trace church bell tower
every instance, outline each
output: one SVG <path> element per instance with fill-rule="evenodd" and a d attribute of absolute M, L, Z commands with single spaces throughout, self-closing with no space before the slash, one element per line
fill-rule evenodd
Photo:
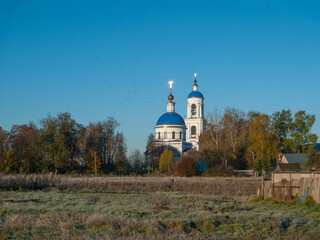
<path fill-rule="evenodd" d="M 204 98 L 202 94 L 198 91 L 197 78 L 196 80 L 197 75 L 195 72 L 194 77 L 195 77 L 194 81 L 193 90 L 188 96 L 187 101 L 187 117 L 185 120 L 186 128 L 186 141 L 191 143 L 193 148 L 196 150 L 199 150 L 199 137 L 200 135 L 203 131 L 205 126 L 204 119 L 204 106 L 203 102 Z"/>

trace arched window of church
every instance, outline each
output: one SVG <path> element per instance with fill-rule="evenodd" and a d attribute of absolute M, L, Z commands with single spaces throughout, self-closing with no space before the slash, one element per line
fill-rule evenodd
<path fill-rule="evenodd" d="M 164 132 L 164 139 L 167 139 L 167 132 Z"/>
<path fill-rule="evenodd" d="M 193 104 L 191 106 L 191 112 L 192 116 L 195 116 L 196 114 L 196 106 L 197 105 Z"/>
<path fill-rule="evenodd" d="M 192 138 L 196 138 L 196 128 L 197 127 L 193 126 L 191 128 L 191 136 Z"/>
<path fill-rule="evenodd" d="M 172 134 L 172 139 L 175 139 L 175 131 L 173 131 Z"/>
<path fill-rule="evenodd" d="M 162 138 L 160 136 L 160 132 L 158 132 L 158 139 Z"/>
<path fill-rule="evenodd" d="M 182 132 L 180 132 L 180 139 L 182 139 Z"/>

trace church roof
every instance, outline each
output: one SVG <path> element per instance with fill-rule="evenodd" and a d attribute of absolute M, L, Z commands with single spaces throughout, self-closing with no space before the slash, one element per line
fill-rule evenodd
<path fill-rule="evenodd" d="M 197 98 L 204 98 L 201 92 L 197 91 L 192 91 L 188 96 L 188 98 L 196 97 Z"/>
<path fill-rule="evenodd" d="M 183 118 L 178 114 L 174 112 L 167 112 L 160 117 L 157 122 L 157 125 L 168 124 L 185 125 Z"/>

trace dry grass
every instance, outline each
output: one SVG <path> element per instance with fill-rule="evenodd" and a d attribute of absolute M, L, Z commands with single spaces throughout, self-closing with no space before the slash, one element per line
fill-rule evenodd
<path fill-rule="evenodd" d="M 181 192 L 198 193 L 218 195 L 245 196 L 250 196 L 255 194 L 260 184 L 260 180 L 257 178 L 242 178 L 198 177 L 187 178 L 183 177 L 117 177 L 107 176 L 95 177 L 81 176 L 59 175 L 49 175 L 36 174 L 32 175 L 0 175 L 0 189 L 9 190 L 25 189 L 26 190 L 39 190 L 49 188 L 67 189 L 68 188 L 79 190 L 88 188 L 98 191 L 108 191 L 112 192 L 117 191 L 154 192 Z"/>
<path fill-rule="evenodd" d="M 320 205 L 310 206 L 303 204 L 281 204 L 265 201 L 254 202 L 250 200 L 255 194 L 261 180 L 257 178 L 210 178 L 196 177 L 192 178 L 168 177 L 113 177 L 109 176 L 93 177 L 41 175 L 1 175 L 0 180 L 0 212 L 0 239 L 153 239 L 317 239 L 320 234 Z M 9 191 L 4 189 L 16 189 L 19 191 Z"/>
<path fill-rule="evenodd" d="M 173 192 L 102 192 L 98 193 L 87 191 L 70 191 L 53 189 L 49 191 L 6 191 L 0 192 L 2 200 L 0 207 L 0 239 L 136 239 L 317 239 L 320 233 L 320 220 L 319 207 L 310 208 L 305 206 L 280 204 L 269 202 L 254 202 L 248 201 L 248 196 L 236 197 L 216 197 L 211 195 Z"/>

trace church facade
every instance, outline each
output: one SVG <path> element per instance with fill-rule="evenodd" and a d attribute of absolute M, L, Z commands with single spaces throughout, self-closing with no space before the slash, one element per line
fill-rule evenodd
<path fill-rule="evenodd" d="M 173 82 L 169 82 L 170 89 L 170 93 L 168 97 L 167 108 L 167 112 L 160 116 L 156 124 L 155 129 L 155 147 L 166 147 L 170 149 L 174 152 L 175 160 L 179 161 L 180 157 L 187 151 L 191 149 L 199 150 L 199 137 L 205 127 L 204 118 L 204 106 L 203 102 L 204 98 L 202 94 L 198 91 L 198 87 L 196 77 L 196 73 L 195 76 L 193 90 L 187 97 L 187 118 L 184 120 L 179 114 L 175 112 L 175 104 L 173 101 L 174 97 L 172 94 L 172 86 Z"/>

